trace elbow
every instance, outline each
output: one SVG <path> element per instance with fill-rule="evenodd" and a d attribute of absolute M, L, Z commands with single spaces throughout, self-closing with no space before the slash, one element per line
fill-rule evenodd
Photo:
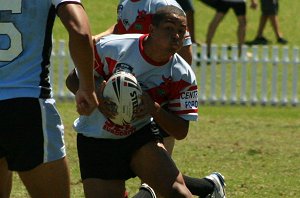
<path fill-rule="evenodd" d="M 174 138 L 177 140 L 182 140 L 186 138 L 188 134 L 189 128 L 189 122 L 185 122 L 181 124 L 180 130 L 178 130 L 180 128 L 177 128 L 177 130 L 175 128 L 174 131 L 179 131 L 177 132 L 179 133 L 174 134 Z"/>
<path fill-rule="evenodd" d="M 189 128 L 189 121 L 181 119 L 181 121 L 177 123 L 181 123 L 176 126 L 173 125 L 173 129 L 171 131 L 173 132 L 172 135 L 176 140 L 182 140 L 186 138 L 188 134 Z"/>
<path fill-rule="evenodd" d="M 182 132 L 177 135 L 173 137 L 177 140 L 182 140 L 186 138 L 188 133 L 188 130 L 184 131 L 180 131 Z"/>

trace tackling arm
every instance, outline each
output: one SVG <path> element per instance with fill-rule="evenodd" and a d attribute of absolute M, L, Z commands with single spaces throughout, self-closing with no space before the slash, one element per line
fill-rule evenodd
<path fill-rule="evenodd" d="M 79 88 L 76 94 L 76 98 L 77 108 L 78 113 L 84 115 L 89 115 L 96 107 L 98 103 L 96 97 L 94 85 L 93 70 L 94 55 L 92 38 L 91 36 L 88 18 L 83 8 L 80 4 L 68 3 L 64 3 L 58 7 L 58 15 L 69 34 L 69 46 L 70 54 L 77 69 L 80 80 L 78 86 Z"/>
<path fill-rule="evenodd" d="M 96 43 L 104 36 L 111 34 L 116 33 L 116 29 L 115 28 L 116 24 L 114 24 L 105 31 L 98 34 L 94 36 L 93 37 L 93 41 Z"/>

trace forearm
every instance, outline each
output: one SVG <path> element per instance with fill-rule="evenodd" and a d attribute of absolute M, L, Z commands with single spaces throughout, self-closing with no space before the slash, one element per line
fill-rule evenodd
<path fill-rule="evenodd" d="M 99 41 L 102 37 L 110 34 L 113 34 L 115 29 L 115 24 L 110 27 L 105 31 L 98 34 L 94 36 L 93 35 L 93 39 L 95 43 Z"/>
<path fill-rule="evenodd" d="M 69 48 L 71 57 L 77 69 L 79 80 L 80 78 L 79 88 L 83 90 L 90 91 L 94 90 L 93 73 L 93 65 L 94 59 L 93 44 L 91 35 L 87 16 L 83 9 L 80 5 L 76 4 L 68 4 L 64 5 L 61 5 L 65 8 L 59 10 L 59 15 L 64 25 L 68 31 L 69 35 Z"/>
<path fill-rule="evenodd" d="M 169 112 L 160 106 L 159 104 L 155 103 L 155 105 L 154 109 L 153 109 L 150 114 L 154 119 L 156 123 L 170 135 L 174 137 L 175 139 L 179 140 L 184 139 L 187 135 L 189 127 L 189 121 L 185 120 L 178 116 L 170 112 Z"/>

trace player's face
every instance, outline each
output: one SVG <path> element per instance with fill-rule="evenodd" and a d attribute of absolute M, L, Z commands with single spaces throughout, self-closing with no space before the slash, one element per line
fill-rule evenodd
<path fill-rule="evenodd" d="M 152 36 L 155 36 L 157 44 L 163 49 L 160 50 L 166 50 L 170 53 L 173 54 L 179 50 L 182 47 L 185 33 L 186 31 L 187 25 L 186 18 L 181 16 L 178 16 L 174 14 L 171 14 L 163 21 L 156 27 L 153 26 Z"/>

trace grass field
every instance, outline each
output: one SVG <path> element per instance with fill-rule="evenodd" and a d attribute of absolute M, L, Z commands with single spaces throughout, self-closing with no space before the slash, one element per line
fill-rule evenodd
<path fill-rule="evenodd" d="M 219 171 L 226 177 L 227 189 L 227 198 L 273 198 L 300 197 L 300 130 L 299 107 L 247 106 L 214 106 L 204 105 L 199 107 L 199 122 L 192 122 L 190 133 L 186 139 L 176 143 L 173 159 L 183 173 L 197 177 L 202 177 L 214 171 Z M 65 125 L 66 141 L 71 174 L 72 198 L 78 198 L 83 197 L 82 185 L 80 181 L 76 148 L 75 134 L 72 128 L 72 123 L 77 116 L 73 101 L 58 101 L 57 104 Z M 93 34 L 104 30 L 114 22 L 117 0 L 104 1 L 84 0 L 85 6 L 90 18 Z M 295 20 L 300 4 L 299 0 L 291 0 L 287 1 L 280 1 L 280 18 L 281 28 L 285 37 L 290 41 L 289 46 L 300 46 L 300 39 L 299 35 L 300 20 Z M 235 43 L 236 20 L 231 10 L 219 28 L 214 40 L 216 44 Z M 204 40 L 208 22 L 214 14 L 213 10 L 204 6 L 199 1 L 194 1 L 196 12 L 196 26 L 197 38 L 200 42 Z M 248 10 L 248 30 L 247 39 L 252 39 L 256 31 L 259 11 Z M 18 177 L 14 174 L 14 185 L 11 198 L 23 198 L 28 196 Z M 58 20 L 55 26 L 54 39 L 66 39 L 66 34 Z M 128 189 L 131 196 L 138 190 L 139 179 L 132 179 L 128 181 Z M 268 25 L 265 35 L 270 39 L 275 40 L 272 30 Z"/>

